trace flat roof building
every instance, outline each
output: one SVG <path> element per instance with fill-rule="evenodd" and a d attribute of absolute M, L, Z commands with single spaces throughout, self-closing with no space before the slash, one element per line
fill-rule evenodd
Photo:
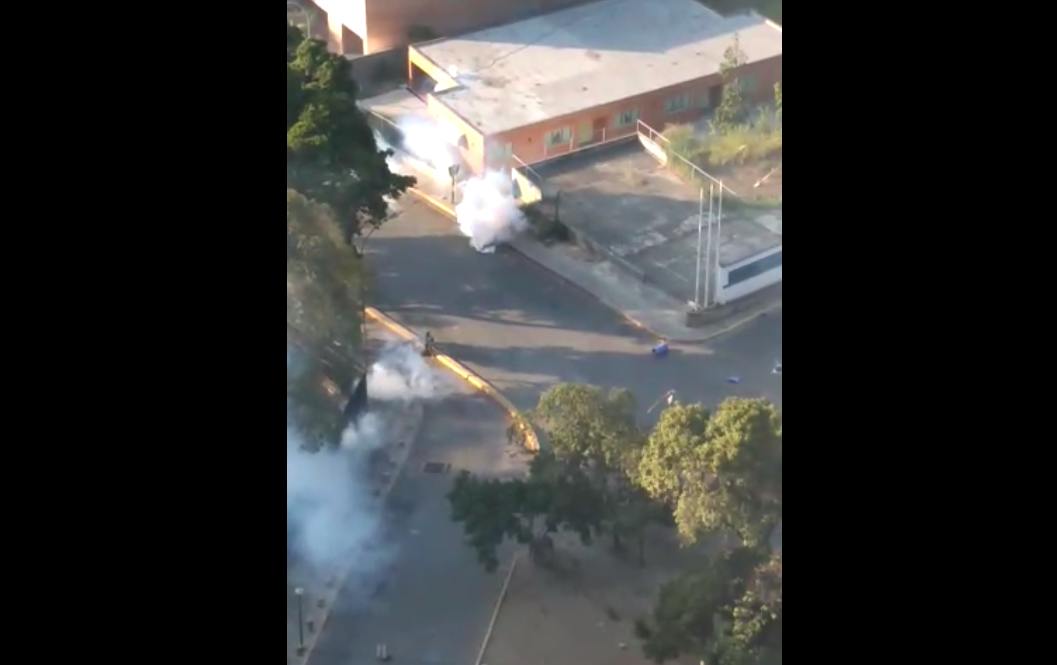
<path fill-rule="evenodd" d="M 324 38 L 333 52 L 349 55 L 372 54 L 406 46 L 410 42 L 427 38 L 420 35 L 449 35 L 524 18 L 531 15 L 558 9 L 581 3 L 586 0 L 289 0 L 288 5 L 292 3 L 304 6 L 314 17 L 319 26 L 315 31 L 315 36 Z"/>
<path fill-rule="evenodd" d="M 410 87 L 427 99 L 430 115 L 456 127 L 465 137 L 466 160 L 476 171 L 509 165 L 514 155 L 526 164 L 634 133 L 639 119 L 655 127 L 695 120 L 717 105 L 722 93 L 720 67 L 736 33 L 747 63 L 737 74 L 750 99 L 767 100 L 782 74 L 782 27 L 754 13 L 725 17 L 692 0 L 602 0 L 511 24 L 409 47 Z"/>

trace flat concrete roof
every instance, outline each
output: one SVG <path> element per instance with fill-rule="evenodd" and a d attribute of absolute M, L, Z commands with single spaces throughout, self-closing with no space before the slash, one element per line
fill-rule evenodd
<path fill-rule="evenodd" d="M 405 88 L 399 88 L 371 97 L 358 100 L 358 104 L 365 109 L 395 121 L 400 118 L 411 117 L 431 120 L 426 102 L 415 95 Z"/>
<path fill-rule="evenodd" d="M 456 78 L 460 86 L 434 93 L 436 97 L 484 134 L 497 133 L 563 116 L 717 73 L 735 31 L 750 63 L 782 54 L 782 32 L 756 13 L 724 17 L 693 0 L 603 0 L 511 24 L 410 47 Z"/>

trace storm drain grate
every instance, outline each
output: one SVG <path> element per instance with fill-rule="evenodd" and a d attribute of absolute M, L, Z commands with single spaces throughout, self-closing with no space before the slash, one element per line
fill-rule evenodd
<path fill-rule="evenodd" d="M 450 464 L 435 462 L 428 462 L 423 465 L 422 469 L 424 473 L 433 474 L 441 474 L 447 472 L 450 468 Z"/>

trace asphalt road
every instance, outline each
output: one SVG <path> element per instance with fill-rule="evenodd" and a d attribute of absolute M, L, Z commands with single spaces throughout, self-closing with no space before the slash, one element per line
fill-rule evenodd
<path fill-rule="evenodd" d="M 774 362 L 781 357 L 781 311 L 765 317 L 711 344 L 677 345 L 669 357 L 655 360 L 649 353 L 651 339 L 584 293 L 514 253 L 477 254 L 449 220 L 418 201 L 407 200 L 402 214 L 375 233 L 367 248 L 377 272 L 371 303 L 420 333 L 431 329 L 441 348 L 498 386 L 520 407 L 534 406 L 540 392 L 556 382 L 571 381 L 632 388 L 644 411 L 665 391 L 675 388 L 683 400 L 714 404 L 728 395 L 763 395 L 781 403 L 781 377 L 770 373 Z M 427 421 L 390 499 L 389 533 L 383 547 L 391 553 L 386 569 L 349 577 L 309 660 L 309 665 L 342 665 L 374 661 L 375 644 L 386 643 L 395 662 L 417 665 L 463 665 L 474 662 L 502 581 L 502 573 L 485 574 L 465 544 L 459 527 L 451 523 L 446 497 L 453 474 L 462 468 L 481 475 L 523 474 L 526 459 L 505 446 L 505 416 L 494 404 L 462 385 L 456 394 L 427 409 Z M 422 472 L 425 462 L 451 464 L 451 470 L 438 476 Z M 737 385 L 726 382 L 734 374 L 742 379 Z"/>
<path fill-rule="evenodd" d="M 486 574 L 464 542 L 460 527 L 450 522 L 450 511 L 445 495 L 457 470 L 465 469 L 480 475 L 501 477 L 525 472 L 525 455 L 511 453 L 505 444 L 506 417 L 496 405 L 467 386 L 458 386 L 457 393 L 428 408 L 420 436 L 389 497 L 388 534 L 382 546 L 389 562 L 382 571 L 350 575 L 309 660 L 309 665 L 345 665 L 375 662 L 375 645 L 386 643 L 394 662 L 412 665 L 466 665 L 475 661 L 503 580 L 503 573 Z M 450 471 L 435 475 L 422 471 L 427 461 L 451 465 Z"/>
<path fill-rule="evenodd" d="M 432 330 L 440 348 L 492 381 L 520 407 L 533 407 L 540 393 L 555 382 L 580 382 L 633 389 L 644 411 L 669 389 L 676 389 L 681 399 L 715 405 L 726 396 L 764 396 L 782 404 L 782 376 L 770 373 L 776 360 L 781 359 L 782 313 L 778 310 L 708 344 L 676 345 L 669 357 L 655 360 L 649 352 L 653 339 L 580 290 L 512 251 L 486 255 L 474 252 L 449 219 L 410 196 L 401 201 L 403 212 L 376 232 L 367 247 L 377 274 L 372 303 L 417 331 Z M 736 376 L 741 380 L 736 384 L 727 381 Z"/>

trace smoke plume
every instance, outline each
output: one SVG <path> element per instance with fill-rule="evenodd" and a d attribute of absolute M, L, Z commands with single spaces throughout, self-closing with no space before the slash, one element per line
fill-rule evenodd
<path fill-rule="evenodd" d="M 528 223 L 513 195 L 512 179 L 509 175 L 490 170 L 481 177 L 470 178 L 462 186 L 462 200 L 455 208 L 459 228 L 470 240 L 471 247 L 482 253 L 493 253 L 497 244 L 512 240 L 516 235 L 526 230 Z"/>
<path fill-rule="evenodd" d="M 467 178 L 459 184 L 462 199 L 455 209 L 458 225 L 462 233 L 470 239 L 471 246 L 480 253 L 493 253 L 498 244 L 509 241 L 527 229 L 528 223 L 514 196 L 512 179 L 509 173 L 488 170 L 484 175 Z M 444 123 L 424 118 L 406 117 L 395 121 L 402 134 L 401 145 L 393 146 L 380 135 L 376 136 L 380 147 L 394 149 L 394 156 L 390 158 L 390 168 L 400 172 L 402 154 L 427 163 L 434 169 L 430 175 L 447 190 L 450 185 L 447 170 L 449 166 L 459 164 L 465 176 L 467 171 L 453 142 L 456 138 L 451 127 Z M 416 171 L 415 176 L 423 175 Z"/>
<path fill-rule="evenodd" d="M 365 579 L 379 572 L 392 555 L 384 541 L 382 506 L 374 494 L 378 482 L 371 479 L 372 463 L 386 443 L 395 436 L 391 415 L 401 413 L 411 401 L 440 399 L 446 394 L 448 386 L 409 345 L 388 346 L 369 370 L 367 381 L 372 410 L 344 433 L 340 446 L 313 453 L 303 449 L 301 438 L 288 417 L 287 442 L 287 510 L 288 550 L 302 569 L 329 572 L 340 564 L 353 564 L 354 572 Z M 288 372 L 297 372 L 297 365 L 288 348 Z"/>
<path fill-rule="evenodd" d="M 446 173 L 449 167 L 460 162 L 454 145 L 439 135 L 440 127 L 434 122 L 426 118 L 411 117 L 399 118 L 397 125 L 403 136 L 403 148 L 413 157 L 425 162 L 441 173 Z"/>
<path fill-rule="evenodd" d="M 414 400 L 435 400 L 446 396 L 450 391 L 451 385 L 431 368 L 417 350 L 409 344 L 397 344 L 386 347 L 381 356 L 382 360 L 373 366 L 368 378 L 368 388 L 370 397 L 375 400 L 407 403 Z"/>

